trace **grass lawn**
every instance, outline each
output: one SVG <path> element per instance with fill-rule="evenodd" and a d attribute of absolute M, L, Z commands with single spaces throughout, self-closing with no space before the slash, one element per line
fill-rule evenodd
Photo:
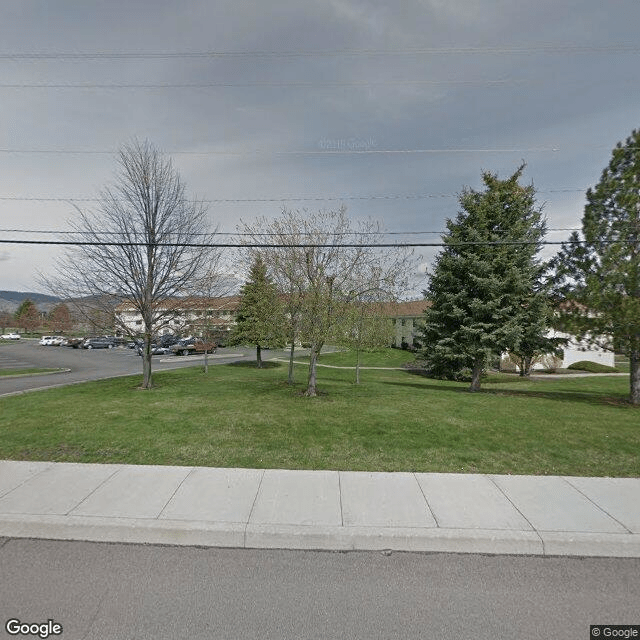
<path fill-rule="evenodd" d="M 319 398 L 302 398 L 306 366 L 296 366 L 297 386 L 287 387 L 285 362 L 259 370 L 246 364 L 212 366 L 206 376 L 199 367 L 154 374 L 157 387 L 150 391 L 138 391 L 139 376 L 101 381 L 0 399 L 0 459 L 7 459 L 268 468 L 510 473 L 519 474 L 567 474 L 591 476 L 640 476 L 640 410 L 627 404 L 628 381 L 625 377 L 573 378 L 564 375 L 556 380 L 523 380 L 506 374 L 487 379 L 480 393 L 470 394 L 466 384 L 431 380 L 405 371 L 364 370 L 361 385 L 353 385 L 353 370 L 323 368 L 319 369 Z M 411 354 L 396 350 L 389 355 L 368 353 L 367 366 L 398 366 L 401 355 L 411 360 Z M 350 354 L 322 355 L 321 363 L 342 363 Z"/>
<path fill-rule="evenodd" d="M 62 370 L 58 368 L 37 368 L 24 368 L 4 369 L 0 369 L 0 377 L 18 376 L 25 375 L 43 374 L 50 373 L 54 373 Z"/>
<path fill-rule="evenodd" d="M 630 372 L 630 364 L 629 359 L 627 356 L 616 354 L 615 357 L 615 367 L 619 369 L 622 372 Z"/>

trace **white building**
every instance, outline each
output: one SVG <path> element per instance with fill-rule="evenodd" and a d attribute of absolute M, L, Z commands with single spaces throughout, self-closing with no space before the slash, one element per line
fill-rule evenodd
<path fill-rule="evenodd" d="M 171 334 L 188 334 L 201 336 L 205 333 L 219 332 L 221 340 L 229 334 L 236 321 L 236 314 L 240 299 L 239 295 L 226 297 L 212 298 L 201 297 L 197 298 L 176 298 L 168 300 L 158 306 L 158 315 L 162 317 L 157 330 L 158 335 Z M 115 308 L 116 324 L 131 334 L 141 334 L 143 330 L 143 323 L 141 313 L 130 303 L 125 301 Z"/>

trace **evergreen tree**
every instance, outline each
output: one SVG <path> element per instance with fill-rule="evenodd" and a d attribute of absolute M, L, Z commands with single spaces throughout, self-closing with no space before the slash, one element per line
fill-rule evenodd
<path fill-rule="evenodd" d="M 536 256 L 545 232 L 545 225 L 541 210 L 535 207 L 535 191 L 533 186 L 522 187 L 517 183 L 524 169 L 523 165 L 506 181 L 489 172 L 483 172 L 484 191 L 465 189 L 458 199 L 462 208 L 455 221 L 448 220 L 444 250 L 438 255 L 426 294 L 433 305 L 426 311 L 422 340 L 422 354 L 431 373 L 438 376 L 455 377 L 466 369 L 471 370 L 471 391 L 480 390 L 482 372 L 491 361 L 519 345 L 526 327 L 532 326 L 537 317 L 529 312 L 527 301 L 531 298 L 539 268 Z"/>
<path fill-rule="evenodd" d="M 276 286 L 268 275 L 266 265 L 258 254 L 252 264 L 248 280 L 241 289 L 241 299 L 237 314 L 237 323 L 231 335 L 230 344 L 251 344 L 256 346 L 256 353 L 257 367 L 262 369 L 261 348 L 283 346 L 283 328 L 285 324 L 281 301 Z"/>
<path fill-rule="evenodd" d="M 522 332 L 518 344 L 509 350 L 509 354 L 513 360 L 518 362 L 520 376 L 529 376 L 534 363 L 543 355 L 552 355 L 558 357 L 562 357 L 562 347 L 569 341 L 565 338 L 548 336 L 549 327 L 553 326 L 553 310 L 547 290 L 539 281 L 537 286 L 532 291 L 530 297 L 523 301 L 523 313 L 526 313 L 526 319 L 522 324 Z"/>
<path fill-rule="evenodd" d="M 630 401 L 636 405 L 640 405 L 640 130 L 634 130 L 624 144 L 618 142 L 596 188 L 587 190 L 587 201 L 582 222 L 582 237 L 575 231 L 553 262 L 556 293 L 561 301 L 559 327 L 592 344 L 611 349 L 615 346 L 630 358 Z"/>
<path fill-rule="evenodd" d="M 26 297 L 19 306 L 15 313 L 16 324 L 27 332 L 33 332 L 40 324 L 40 320 L 39 313 L 33 301 Z"/>

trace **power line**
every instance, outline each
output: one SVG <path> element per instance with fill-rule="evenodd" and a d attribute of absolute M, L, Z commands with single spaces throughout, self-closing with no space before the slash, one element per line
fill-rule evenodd
<path fill-rule="evenodd" d="M 181 89 L 271 87 L 297 87 L 302 88 L 325 87 L 358 87 L 381 86 L 418 86 L 441 85 L 497 85 L 524 84 L 529 82 L 516 79 L 456 80 L 450 79 L 438 80 L 419 79 L 415 80 L 402 79 L 359 81 L 268 81 L 189 83 L 6 83 L 0 84 L 0 89 L 82 89 Z"/>
<path fill-rule="evenodd" d="M 405 149 L 350 149 L 306 150 L 171 150 L 165 153 L 175 155 L 227 156 L 258 155 L 300 155 L 319 156 L 352 155 L 443 154 L 482 153 L 556 153 L 565 150 L 555 146 L 541 147 L 503 148 L 427 148 Z M 0 153 L 13 154 L 35 154 L 84 155 L 117 155 L 118 150 L 83 149 L 34 149 L 0 148 Z M 577 148 L 574 144 L 570 149 L 610 149 L 609 145 L 581 145 Z"/>
<path fill-rule="evenodd" d="M 417 47 L 397 49 L 354 48 L 325 50 L 292 50 L 218 51 L 214 50 L 202 51 L 96 52 L 10 52 L 0 53 L 0 60 L 13 61 L 62 60 L 116 60 L 193 58 L 289 58 L 312 57 L 367 56 L 447 55 L 506 54 L 525 54 L 540 53 L 553 54 L 616 53 L 635 54 L 640 53 L 639 45 L 614 44 L 602 46 L 592 45 L 566 44 L 564 45 L 543 45 L 524 47 L 494 46 L 480 47 Z"/>
<path fill-rule="evenodd" d="M 165 247 L 200 248 L 396 248 L 486 246 L 522 246 L 533 245 L 540 246 L 576 244 L 584 244 L 582 240 L 552 241 L 479 241 L 448 243 L 351 243 L 242 243 L 172 243 L 168 242 L 158 243 L 136 242 L 66 241 L 20 240 L 0 240 L 0 244 L 47 245 L 113 247 L 147 247 L 151 246 L 159 248 Z M 600 244 L 635 243 L 635 240 L 612 240 L 610 241 L 601 241 Z"/>
<path fill-rule="evenodd" d="M 271 237 L 294 236 L 313 236 L 311 232 L 307 233 L 303 232 L 299 233 L 263 232 L 224 232 L 216 231 L 209 233 L 204 233 L 192 234 L 195 236 L 221 236 L 244 237 Z M 378 231 L 364 232 L 358 231 L 346 232 L 342 232 L 338 235 L 353 235 L 360 236 L 373 235 L 377 236 L 400 235 L 441 235 L 447 233 L 447 230 L 436 230 L 434 231 Z M 0 229 L 0 233 L 46 234 L 65 235 L 86 235 L 87 231 L 52 230 L 18 229 Z M 106 235 L 110 236 L 119 235 L 131 235 L 125 232 L 105 231 L 92 231 L 91 235 Z M 581 228 L 549 228 L 545 231 L 577 231 Z"/>
<path fill-rule="evenodd" d="M 444 198 L 456 198 L 461 194 L 457 193 L 418 193 L 414 194 L 384 194 L 316 196 L 318 195 L 263 198 L 231 198 L 188 200 L 188 202 L 201 202 L 211 204 L 238 203 L 257 203 L 280 202 L 315 201 L 376 200 L 388 200 Z M 25 201 L 48 202 L 101 202 L 100 198 L 80 197 L 46 197 L 24 196 L 0 196 L 0 201 Z M 577 189 L 567 189 L 536 190 L 536 193 L 585 193 L 587 188 Z"/>

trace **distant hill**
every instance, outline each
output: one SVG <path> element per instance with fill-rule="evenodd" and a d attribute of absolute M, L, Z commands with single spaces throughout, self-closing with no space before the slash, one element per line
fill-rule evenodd
<path fill-rule="evenodd" d="M 63 300 L 55 296 L 32 292 L 4 291 L 0 291 L 0 311 L 6 311 L 11 313 L 15 312 L 21 303 L 26 299 L 32 300 L 40 310 L 47 311 L 56 304 Z"/>
<path fill-rule="evenodd" d="M 0 299 L 15 302 L 19 305 L 25 299 L 31 299 L 34 303 L 43 302 L 60 302 L 61 298 L 54 296 L 39 293 L 31 292 L 5 291 L 0 290 Z"/>

